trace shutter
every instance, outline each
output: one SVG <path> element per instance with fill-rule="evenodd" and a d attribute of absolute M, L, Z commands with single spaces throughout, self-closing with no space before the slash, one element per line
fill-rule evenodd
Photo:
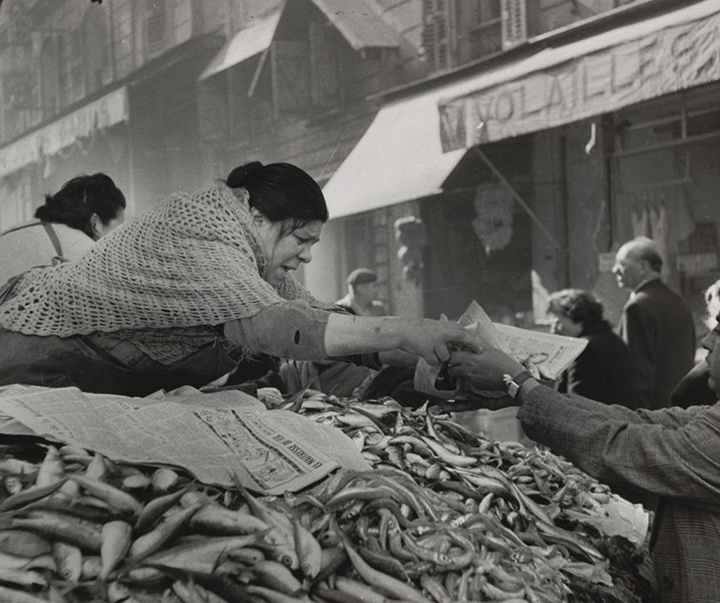
<path fill-rule="evenodd" d="M 40 58 L 40 105 L 42 109 L 50 113 L 54 112 L 57 108 L 60 94 L 59 84 L 58 55 L 56 44 L 51 39 L 46 39 L 43 43 Z"/>
<path fill-rule="evenodd" d="M 146 30 L 147 50 L 150 56 L 155 55 L 163 51 L 165 46 L 165 37 L 167 14 L 165 0 L 146 0 Z"/>
<path fill-rule="evenodd" d="M 453 66 L 454 46 L 453 36 L 455 28 L 454 21 L 454 0 L 423 0 L 423 21 L 422 44 L 428 65 L 431 70 L 442 70 Z"/>
<path fill-rule="evenodd" d="M 333 30 L 330 24 L 311 22 L 309 34 L 310 42 L 310 49 L 312 93 L 312 103 L 314 108 L 324 110 L 338 106 L 341 97 L 340 78 L 341 48 L 333 44 L 334 40 L 332 36 Z"/>
<path fill-rule="evenodd" d="M 502 37 L 503 49 L 508 49 L 523 43 L 527 38 L 527 27 L 526 0 L 502 0 Z"/>
<path fill-rule="evenodd" d="M 85 49 L 86 65 L 91 90 L 94 90 L 109 82 L 110 75 L 110 57 L 109 46 L 111 38 L 108 26 L 106 9 L 101 6 L 92 5 L 87 11 L 84 26 L 86 50 Z"/>

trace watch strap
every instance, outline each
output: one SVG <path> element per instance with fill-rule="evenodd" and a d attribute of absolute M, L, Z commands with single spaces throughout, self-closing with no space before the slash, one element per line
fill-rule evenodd
<path fill-rule="evenodd" d="M 508 395 L 515 400 L 522 384 L 534 376 L 528 371 L 526 370 L 521 372 L 513 377 L 508 374 L 503 375 L 503 379 Z"/>

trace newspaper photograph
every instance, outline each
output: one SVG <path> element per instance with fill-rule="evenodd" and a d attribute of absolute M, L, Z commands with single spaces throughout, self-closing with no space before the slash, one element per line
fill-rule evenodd
<path fill-rule="evenodd" d="M 153 465 L 166 465 L 185 469 L 203 483 L 228 487 L 232 486 L 231 473 L 236 473 L 245 487 L 266 494 L 276 494 L 303 489 L 339 467 L 362 470 L 371 468 L 352 441 L 339 430 L 289 411 L 269 410 L 256 398 L 235 390 L 217 392 L 132 398 L 122 396 L 84 393 L 75 388 L 29 388 L 3 390 L 0 394 L 0 433 L 18 435 L 32 434 L 100 453 L 111 460 Z"/>
<path fill-rule="evenodd" d="M 477 337 L 481 345 L 487 349 L 500 349 L 513 357 L 534 374 L 537 378 L 553 381 L 577 358 L 587 345 L 586 339 L 558 335 L 526 329 L 500 323 L 494 323 L 478 303 L 473 301 L 457 322 Z M 415 389 L 443 399 L 461 398 L 466 388 L 462 382 L 451 383 L 443 377 L 443 367 L 434 367 L 421 358 L 416 365 L 414 384 Z M 481 392 L 487 397 L 504 396 L 504 392 Z"/>

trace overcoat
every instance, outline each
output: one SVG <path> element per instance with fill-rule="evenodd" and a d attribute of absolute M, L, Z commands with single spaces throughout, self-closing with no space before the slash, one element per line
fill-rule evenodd
<path fill-rule="evenodd" d="M 640 407 L 651 409 L 667 407 L 672 390 L 693 366 L 696 347 L 695 326 L 691 311 L 682 298 L 659 279 L 654 279 L 641 285 L 630 298 L 623 309 L 618 334 L 628 345 L 632 353 L 636 374 L 636 385 Z"/>
<path fill-rule="evenodd" d="M 579 468 L 612 488 L 640 490 L 659 498 L 650 546 L 659 603 L 717 603 L 720 599 L 720 455 L 720 402 L 710 406 L 695 406 L 685 409 L 674 407 L 651 411 L 643 409 L 633 411 L 621 405 L 606 405 L 578 396 L 561 394 L 548 387 L 537 386 L 524 395 L 517 415 L 527 436 L 564 456 Z"/>

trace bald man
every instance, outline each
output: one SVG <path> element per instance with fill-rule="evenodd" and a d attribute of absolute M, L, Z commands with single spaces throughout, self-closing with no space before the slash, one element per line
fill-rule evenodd
<path fill-rule="evenodd" d="M 621 246 L 616 255 L 613 272 L 620 287 L 631 290 L 631 295 L 623 309 L 618 333 L 631 349 L 637 374 L 638 403 L 640 408 L 655 409 L 670 406 L 670 393 L 688 371 L 693 367 L 696 348 L 695 326 L 692 314 L 684 300 L 661 280 L 663 261 L 661 251 L 657 243 L 646 237 L 638 237 Z"/>

